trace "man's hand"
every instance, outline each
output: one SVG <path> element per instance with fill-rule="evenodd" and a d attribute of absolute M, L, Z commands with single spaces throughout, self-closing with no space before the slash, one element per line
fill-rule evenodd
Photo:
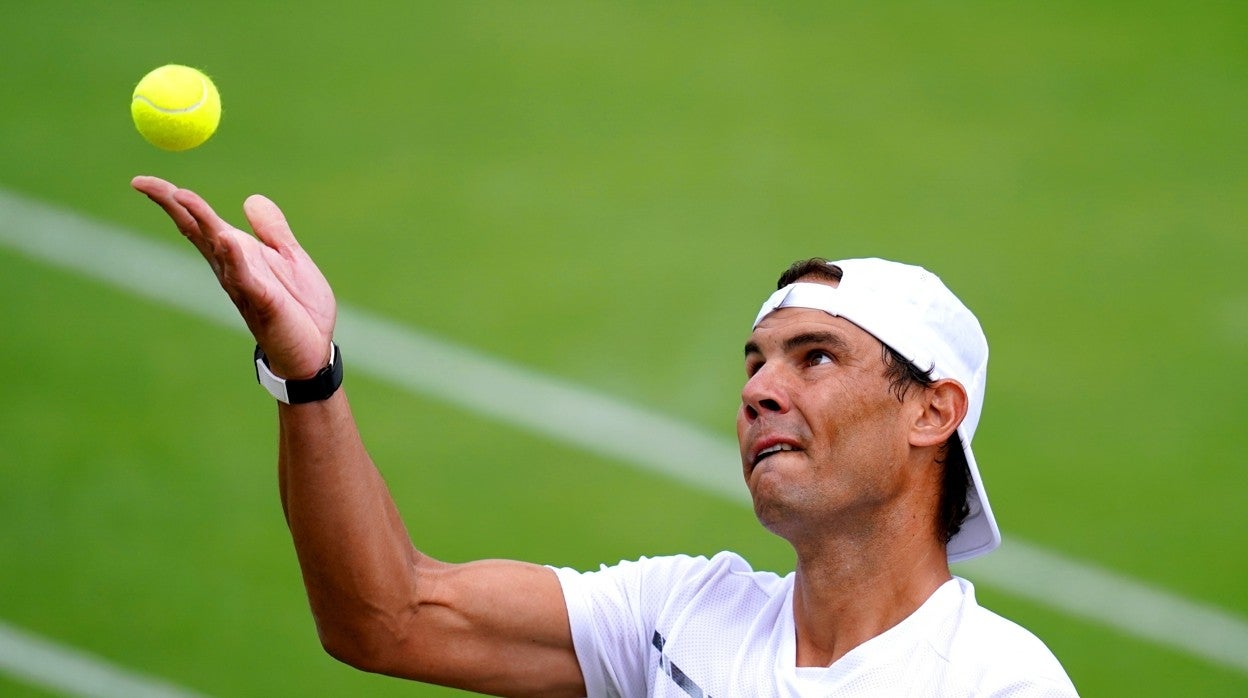
<path fill-rule="evenodd" d="M 298 243 L 280 209 L 271 200 L 255 194 L 244 202 L 244 210 L 255 237 L 228 224 L 198 195 L 155 177 L 141 176 L 132 180 L 132 186 L 161 206 L 183 235 L 200 250 L 269 360 L 271 370 L 281 378 L 306 379 L 327 365 L 336 316 L 336 305 L 331 288 L 317 267 Z"/>
<path fill-rule="evenodd" d="M 278 482 L 283 506 L 322 644 L 332 655 L 361 669 L 499 695 L 540 696 L 582 696 L 586 694 L 560 583 L 552 570 L 522 562 L 488 561 L 456 565 L 440 562 L 415 549 L 384 481 L 366 451 L 343 389 L 325 400 L 296 406 L 279 404 Z M 290 380 L 310 377 L 327 364 L 337 308 L 329 284 L 297 242 L 279 208 L 265 197 L 252 196 L 243 205 L 255 237 L 228 225 L 200 196 L 153 177 L 136 177 L 131 184 L 158 204 L 207 260 L 270 362 L 273 373 Z"/>

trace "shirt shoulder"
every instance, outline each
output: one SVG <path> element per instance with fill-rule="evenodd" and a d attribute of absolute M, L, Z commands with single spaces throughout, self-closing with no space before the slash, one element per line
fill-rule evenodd
<path fill-rule="evenodd" d="M 967 683 L 978 688 L 976 695 L 1018 698 L 1037 696 L 1077 696 L 1076 690 L 1058 659 L 1042 640 L 1022 626 L 978 604 L 971 583 L 959 578 L 958 582 L 963 594 L 963 604 L 957 621 L 956 630 L 944 651 L 946 658 L 967 679 Z"/>
<path fill-rule="evenodd" d="M 772 628 L 773 622 L 757 623 L 758 617 L 787 597 L 789 578 L 754 570 L 740 555 L 723 551 L 711 557 L 680 555 L 643 558 L 606 565 L 593 572 L 555 569 L 563 588 L 575 649 L 590 696 L 653 695 L 656 683 L 664 689 L 683 686 L 675 677 L 703 686 L 723 673 L 726 663 L 715 661 L 720 654 L 732 658 L 756 627 Z"/>

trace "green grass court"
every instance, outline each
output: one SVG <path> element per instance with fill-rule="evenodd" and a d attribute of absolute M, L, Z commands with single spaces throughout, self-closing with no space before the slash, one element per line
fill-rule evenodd
<path fill-rule="evenodd" d="M 133 174 L 155 174 L 196 189 L 239 224 L 244 196 L 261 191 L 280 203 L 345 304 L 733 440 L 743 342 L 754 314 L 782 267 L 798 257 L 879 255 L 920 263 L 938 272 L 981 317 L 993 351 L 987 402 L 975 447 L 1004 535 L 1220 610 L 1242 624 L 1248 617 L 1248 371 L 1248 138 L 1248 10 L 1231 3 L 777 3 L 328 3 L 9 3 L 0 24 L 0 189 L 192 254 L 155 207 L 127 187 Z M 275 410 L 252 377 L 245 335 L 0 245 L 0 359 L 7 368 L 0 410 L 0 621 L 206 696 L 434 696 L 453 692 L 359 673 L 332 661 L 318 645 L 275 490 Z M 352 347 L 344 344 L 351 396 L 366 438 L 421 549 L 450 561 L 502 556 L 584 568 L 642 555 L 738 549 L 759 568 L 790 569 L 790 552 L 739 503 L 350 369 Z M 1044 638 L 1085 696 L 1248 696 L 1248 673 L 983 583 L 980 601 Z M 133 84 L 151 68 L 173 61 L 200 67 L 215 78 L 226 110 L 216 137 L 184 155 L 157 152 L 133 131 L 127 105 Z M 60 696 L 0 670 L 0 696 Z M 723 478 L 740 478 L 736 462 L 724 462 Z"/>

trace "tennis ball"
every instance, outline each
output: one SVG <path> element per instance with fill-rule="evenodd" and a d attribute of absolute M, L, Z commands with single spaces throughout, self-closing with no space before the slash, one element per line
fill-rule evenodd
<path fill-rule="evenodd" d="M 214 133 L 220 121 L 221 107 L 219 94 L 213 82 L 205 75 L 194 68 L 170 64 L 153 70 L 141 79 L 134 90 L 130 114 L 139 133 L 154 146 L 169 151 L 184 151 L 201 145 Z"/>

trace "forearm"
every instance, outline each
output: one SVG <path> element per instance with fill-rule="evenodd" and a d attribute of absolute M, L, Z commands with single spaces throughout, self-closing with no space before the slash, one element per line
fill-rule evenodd
<path fill-rule="evenodd" d="M 366 452 L 342 389 L 325 400 L 295 405 L 279 404 L 279 482 L 281 499 L 323 645 L 333 656 L 362 669 L 507 695 L 584 695 L 559 581 L 551 570 L 526 563 L 495 561 L 456 565 L 437 562 L 414 549 L 385 484 Z M 293 235 L 280 209 L 265 197 L 249 197 L 243 207 L 255 233 L 252 237 L 228 224 L 199 196 L 158 178 L 140 176 L 131 184 L 158 204 L 208 262 L 269 360 L 268 366 L 276 376 L 308 378 L 325 365 L 337 307 L 329 285 Z"/>
<path fill-rule="evenodd" d="M 417 596 L 415 587 L 418 558 L 388 490 L 362 442 L 343 389 L 327 400 L 300 405 L 279 405 L 279 484 L 284 512 L 291 531 L 312 610 L 323 642 L 330 653 L 352 663 L 367 658 L 374 643 L 400 640 Z"/>

